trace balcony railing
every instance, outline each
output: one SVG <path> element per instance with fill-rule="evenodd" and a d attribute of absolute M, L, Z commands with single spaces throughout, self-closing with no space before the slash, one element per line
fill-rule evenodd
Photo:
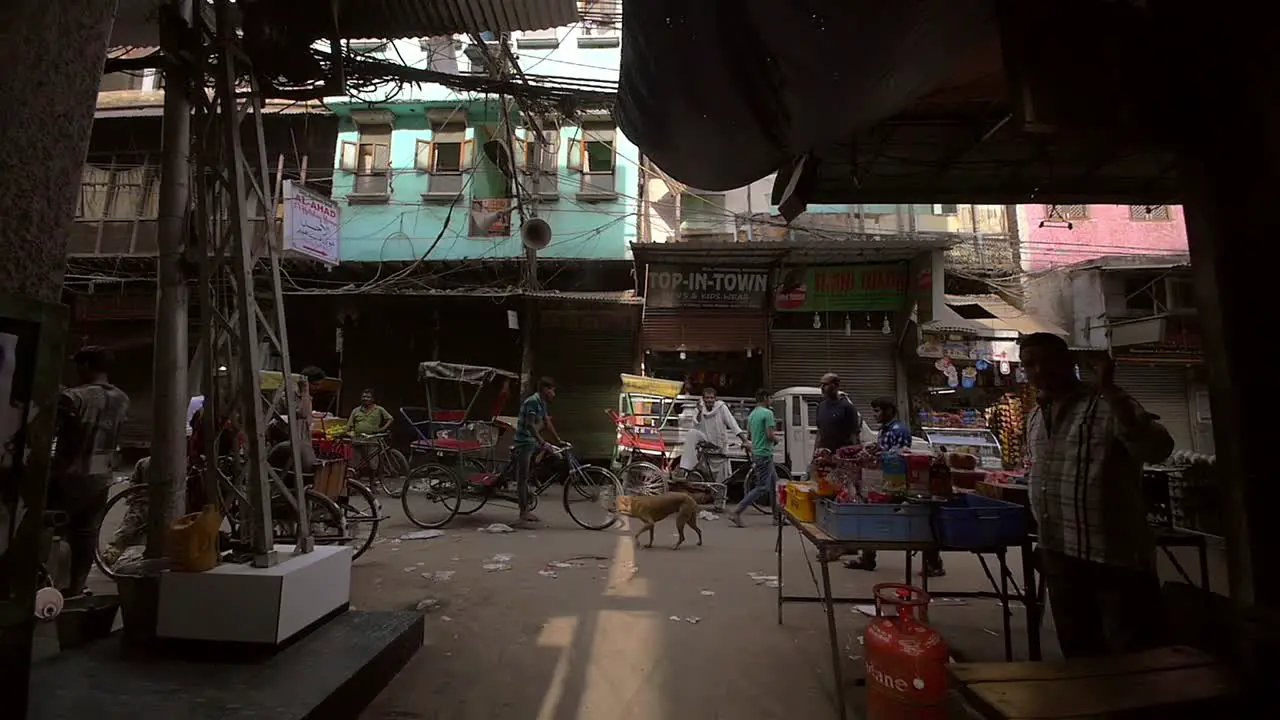
<path fill-rule="evenodd" d="M 1007 235 L 981 234 L 964 236 L 960 243 L 946 250 L 944 254 L 945 261 L 949 266 L 976 269 L 1001 270 L 1012 270 L 1017 268 L 1019 260 L 1012 238 Z"/>

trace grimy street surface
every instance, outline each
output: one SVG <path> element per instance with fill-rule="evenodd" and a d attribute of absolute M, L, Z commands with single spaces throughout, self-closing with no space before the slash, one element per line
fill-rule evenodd
<path fill-rule="evenodd" d="M 747 529 L 733 528 L 726 518 L 700 521 L 706 541 L 701 548 L 690 542 L 673 553 L 674 527 L 670 520 L 659 525 L 654 549 L 636 549 L 624 528 L 595 533 L 576 527 L 550 495 L 539 505 L 542 527 L 498 534 L 478 530 L 488 524 L 514 522 L 515 509 L 491 505 L 472 518 L 459 517 L 437 537 L 422 540 L 400 514 L 398 502 L 382 500 L 390 519 L 379 530 L 380 541 L 353 568 L 353 605 L 360 610 L 422 608 L 426 613 L 426 645 L 363 715 L 364 720 L 643 720 L 745 718 L 833 717 L 831 671 L 824 613 L 818 604 L 787 604 L 782 625 L 777 624 L 775 532 L 764 515 L 746 515 Z M 933 623 L 967 660 L 1003 659 L 999 603 L 978 599 L 941 603 L 930 610 Z M 861 703 L 863 668 L 859 636 L 867 617 L 850 605 L 835 609 L 848 696 L 855 707 Z M 884 553 L 874 574 L 831 566 L 838 594 L 867 597 L 874 582 L 902 582 L 903 558 Z M 990 588 L 975 557 L 954 553 L 946 558 L 949 576 L 931 582 L 932 589 L 977 590 Z M 818 594 L 799 538 L 788 527 L 783 581 L 794 594 Z M 1015 652 L 1025 659 L 1024 612 L 1014 605 Z M 1057 654 L 1051 631 L 1045 633 L 1046 655 Z"/>

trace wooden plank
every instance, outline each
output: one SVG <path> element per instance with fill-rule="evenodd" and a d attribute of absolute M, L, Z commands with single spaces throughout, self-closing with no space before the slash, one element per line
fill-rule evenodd
<path fill-rule="evenodd" d="M 1142 673 L 1102 676 L 1063 680 L 982 683 L 965 686 L 962 692 L 977 710 L 996 717 L 1045 720 L 1086 717 L 1107 717 L 1137 710 L 1173 709 L 1187 703 L 1225 697 L 1239 690 L 1226 667 L 1213 665 Z"/>
<path fill-rule="evenodd" d="M 1218 663 L 1213 657 L 1192 648 L 1175 646 L 1122 656 L 1071 660 L 1063 662 L 957 663 L 947 666 L 953 683 L 972 685 L 978 683 L 1053 680 L 1064 680 L 1111 675 L 1119 675 L 1211 665 Z"/>

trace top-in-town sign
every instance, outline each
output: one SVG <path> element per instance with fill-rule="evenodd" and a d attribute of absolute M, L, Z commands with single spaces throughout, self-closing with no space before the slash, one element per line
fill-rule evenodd
<path fill-rule="evenodd" d="M 683 308 L 764 309 L 769 292 L 768 271 L 764 269 L 743 269 L 712 267 L 668 265 L 651 265 L 648 270 L 646 305 L 652 308 Z"/>

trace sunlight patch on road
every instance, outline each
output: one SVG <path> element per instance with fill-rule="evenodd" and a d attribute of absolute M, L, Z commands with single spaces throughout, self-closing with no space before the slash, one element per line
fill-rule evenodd
<path fill-rule="evenodd" d="M 668 720 L 672 715 L 667 712 L 663 689 L 664 667 L 660 657 L 667 619 L 649 611 L 619 611 L 603 610 L 599 614 L 589 653 L 586 658 L 585 682 L 575 717 L 584 720 L 613 720 L 622 716 L 628 720 Z"/>
<path fill-rule="evenodd" d="M 556 716 L 564 695 L 564 686 L 569 673 L 572 643 L 577 630 L 578 618 L 571 616 L 551 618 L 543 627 L 537 641 L 539 646 L 559 649 L 555 667 L 542 702 L 536 720 L 550 720 Z"/>
<path fill-rule="evenodd" d="M 638 566 L 636 562 L 636 550 L 629 517 L 623 517 L 608 575 L 608 580 L 605 592 L 605 597 L 622 597 L 637 598 L 651 596 L 648 580 L 638 575 Z"/>

